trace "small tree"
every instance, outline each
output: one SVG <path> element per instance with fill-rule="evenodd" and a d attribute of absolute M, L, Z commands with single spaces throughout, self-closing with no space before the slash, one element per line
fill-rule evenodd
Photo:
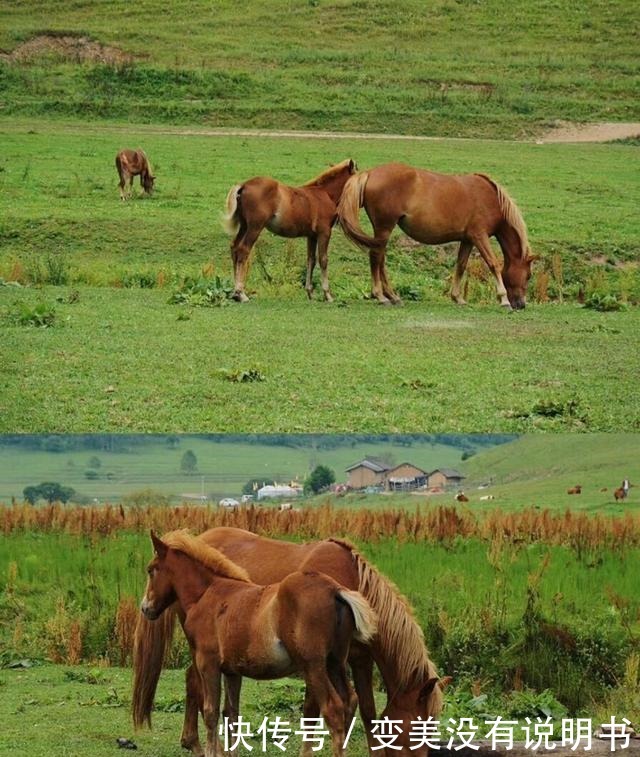
<path fill-rule="evenodd" d="M 181 471 L 184 473 L 190 474 L 197 471 L 197 458 L 194 452 L 190 450 L 186 450 L 182 457 L 181 462 Z"/>
<path fill-rule="evenodd" d="M 305 481 L 304 484 L 304 489 L 305 493 L 312 493 L 316 494 L 326 489 L 335 482 L 335 474 L 333 470 L 323 465 L 317 465 Z"/>
<path fill-rule="evenodd" d="M 74 488 L 63 486 L 57 482 L 44 482 L 39 485 L 26 487 L 23 491 L 23 497 L 33 505 L 40 498 L 44 499 L 50 504 L 56 501 L 64 503 L 68 502 L 75 494 Z"/>
<path fill-rule="evenodd" d="M 36 505 L 35 504 L 40 495 L 37 486 L 28 486 L 23 489 L 23 495 L 24 499 L 32 505 Z"/>

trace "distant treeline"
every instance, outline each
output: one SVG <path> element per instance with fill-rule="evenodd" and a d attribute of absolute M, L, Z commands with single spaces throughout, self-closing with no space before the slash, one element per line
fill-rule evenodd
<path fill-rule="evenodd" d="M 455 435 L 451 434 L 384 434 L 380 435 L 362 434 L 213 434 L 191 435 L 113 434 L 22 434 L 0 436 L 0 446 L 19 448 L 27 450 L 60 453 L 82 450 L 95 450 L 111 452 L 129 452 L 145 446 L 165 445 L 172 449 L 176 449 L 189 439 L 197 438 L 215 443 L 231 443 L 317 449 L 333 449 L 343 447 L 354 447 L 360 444 L 392 444 L 410 447 L 416 444 L 429 444 L 450 446 L 471 452 L 479 449 L 510 442 L 518 437 L 513 434 Z"/>

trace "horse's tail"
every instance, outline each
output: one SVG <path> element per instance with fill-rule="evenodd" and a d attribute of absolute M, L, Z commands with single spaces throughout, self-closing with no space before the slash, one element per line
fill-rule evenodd
<path fill-rule="evenodd" d="M 377 247 L 381 244 L 377 239 L 366 234 L 360 225 L 359 218 L 359 211 L 364 203 L 364 192 L 369 176 L 369 172 L 361 172 L 351 177 L 345 185 L 337 208 L 337 219 L 343 231 L 349 240 L 363 249 L 369 249 Z"/>
<path fill-rule="evenodd" d="M 359 641 L 366 643 L 370 641 L 376 634 L 378 621 L 377 616 L 368 602 L 359 592 L 340 588 L 337 593 L 340 598 L 349 606 L 353 615 L 355 624 L 355 631 L 354 638 Z"/>
<path fill-rule="evenodd" d="M 134 635 L 132 715 L 134 726 L 138 729 L 146 724 L 151 728 L 151 714 L 154 698 L 164 659 L 172 640 L 176 613 L 175 605 L 166 609 L 161 618 L 155 621 L 150 621 L 140 612 Z"/>
<path fill-rule="evenodd" d="M 241 210 L 239 202 L 240 191 L 243 185 L 239 184 L 233 186 L 228 192 L 225 204 L 225 212 L 222 217 L 222 224 L 227 234 L 232 235 L 236 234 L 240 225 L 240 216 Z"/>
<path fill-rule="evenodd" d="M 494 188 L 497 194 L 499 206 L 504 220 L 515 232 L 520 240 L 521 250 L 521 257 L 526 260 L 530 255 L 530 249 L 526 224 L 520 211 L 516 204 L 503 187 L 488 176 L 484 174 L 477 174 L 490 183 Z"/>
<path fill-rule="evenodd" d="M 349 541 L 338 539 L 329 539 L 349 551 L 357 569 L 359 578 L 358 591 L 366 600 L 378 619 L 376 641 L 383 657 L 392 662 L 397 674 L 399 685 L 403 690 L 439 678 L 436 669 L 428 655 L 422 630 L 415 619 L 413 611 L 408 601 L 391 581 L 377 571 Z M 434 686 L 429 701 L 429 714 L 438 715 L 442 707 L 442 691 L 440 686 Z"/>

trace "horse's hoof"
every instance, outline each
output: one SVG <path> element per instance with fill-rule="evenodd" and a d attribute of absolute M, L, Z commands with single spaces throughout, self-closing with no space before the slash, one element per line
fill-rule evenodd
<path fill-rule="evenodd" d="M 328 292 L 325 292 L 324 295 L 324 300 L 329 303 L 333 302 L 334 300 L 333 296 Z"/>
<path fill-rule="evenodd" d="M 237 301 L 241 303 L 244 303 L 249 301 L 249 297 L 242 291 L 234 293 L 233 298 Z"/>

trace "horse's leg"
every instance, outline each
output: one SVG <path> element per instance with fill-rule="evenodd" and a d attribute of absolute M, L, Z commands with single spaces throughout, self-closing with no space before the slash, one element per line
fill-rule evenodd
<path fill-rule="evenodd" d="M 330 289 L 328 275 L 328 248 L 331 235 L 331 228 L 327 232 L 320 234 L 318 240 L 318 257 L 321 270 L 322 284 L 323 293 L 325 301 L 332 302 L 333 298 Z"/>
<path fill-rule="evenodd" d="M 258 238 L 264 226 L 256 226 L 248 227 L 242 237 L 237 236 L 232 245 L 232 258 L 234 266 L 235 287 L 233 297 L 240 302 L 245 302 L 249 299 L 244 291 L 246 277 L 248 272 L 250 253 Z"/>
<path fill-rule="evenodd" d="M 207 738 L 205 750 L 205 757 L 216 757 L 217 751 L 217 729 L 219 717 L 221 686 L 221 675 L 218 666 L 211 660 L 207 659 L 202 655 L 196 655 L 196 662 L 202 688 L 203 698 L 203 717 L 207 733 Z"/>
<path fill-rule="evenodd" d="M 303 705 L 303 717 L 311 719 L 312 718 L 317 719 L 320 714 L 320 708 L 317 701 L 313 695 L 309 686 L 306 686 L 305 693 L 305 697 Z M 303 741 L 300 753 L 301 757 L 311 757 L 313 753 L 311 742 Z"/>
<path fill-rule="evenodd" d="M 367 653 L 358 654 L 355 659 L 350 658 L 351 669 L 355 688 L 357 695 L 361 718 L 365 729 L 369 750 L 371 751 L 373 746 L 380 746 L 374 739 L 372 735 L 373 722 L 376 718 L 376 707 L 373 692 L 373 658 Z"/>
<path fill-rule="evenodd" d="M 238 675 L 225 675 L 225 699 L 223 709 L 223 715 L 227 720 L 228 726 L 234 734 L 237 728 L 237 722 L 239 714 L 239 704 L 242 681 L 242 677 Z M 232 753 L 236 753 L 237 750 L 232 750 Z"/>
<path fill-rule="evenodd" d="M 345 707 L 343 702 L 333 685 L 327 673 L 325 661 L 319 661 L 310 664 L 304 671 L 305 682 L 311 696 L 317 703 L 331 734 L 334 757 L 342 757 L 345 734 Z"/>
<path fill-rule="evenodd" d="M 387 278 L 385 261 L 386 255 L 386 248 L 387 242 L 395 223 L 389 228 L 382 227 L 372 221 L 373 224 L 375 237 L 381 241 L 381 246 L 370 250 L 369 253 L 372 278 L 372 297 L 378 300 L 381 304 L 398 303 L 400 299 L 393 290 Z"/>
<path fill-rule="evenodd" d="M 318 238 L 316 235 L 307 236 L 307 265 L 305 289 L 309 299 L 312 299 L 313 289 L 313 283 L 312 278 L 316 260 L 316 253 L 318 242 Z"/>
<path fill-rule="evenodd" d="M 328 671 L 330 679 L 335 689 L 343 702 L 345 710 L 345 732 L 348 732 L 358 704 L 358 698 L 349 680 L 345 664 L 330 660 L 328 664 Z"/>
<path fill-rule="evenodd" d="M 386 246 L 382 254 L 380 274 L 383 292 L 386 298 L 394 304 L 401 304 L 401 299 L 394 291 L 387 277 L 386 260 Z"/>
<path fill-rule="evenodd" d="M 377 249 L 369 249 L 369 257 L 372 281 L 371 286 L 371 295 L 372 299 L 376 299 L 382 304 L 387 304 L 390 302 L 383 293 L 381 278 L 381 251 Z"/>
<path fill-rule="evenodd" d="M 503 282 L 498 262 L 491 247 L 490 240 L 486 233 L 478 233 L 472 237 L 472 241 L 478 249 L 494 278 L 496 283 L 496 292 L 502 306 L 509 308 L 511 307 L 507 295 L 506 289 Z"/>
<path fill-rule="evenodd" d="M 466 240 L 462 240 L 459 247 L 457 255 L 457 260 L 452 284 L 450 294 L 452 300 L 458 304 L 463 305 L 467 304 L 461 294 L 460 286 L 462 278 L 465 272 L 469 257 L 473 247 L 472 241 Z"/>
<path fill-rule="evenodd" d="M 181 739 L 181 744 L 183 748 L 191 750 L 195 757 L 203 757 L 204 753 L 199 740 L 198 731 L 198 713 L 203 709 L 201 687 L 199 674 L 193 664 L 186 670 L 186 689 L 185 712 L 183 728 Z"/>

